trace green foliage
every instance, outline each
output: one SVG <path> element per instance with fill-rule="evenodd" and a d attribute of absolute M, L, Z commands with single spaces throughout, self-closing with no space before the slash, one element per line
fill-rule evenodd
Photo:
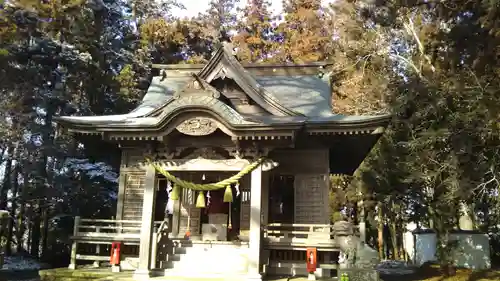
<path fill-rule="evenodd" d="M 282 39 L 282 43 L 275 56 L 277 61 L 284 62 L 290 62 L 299 63 L 319 61 L 323 60 L 328 57 L 330 40 L 329 35 L 329 30 L 326 29 L 321 12 L 321 0 L 288 0 L 283 2 L 283 8 L 285 13 L 283 22 L 278 27 L 277 32 Z"/>
<path fill-rule="evenodd" d="M 395 118 L 391 128 L 364 164 L 362 179 L 375 199 L 391 207 L 385 210 L 391 221 L 402 219 L 417 221 L 436 230 L 441 245 L 445 245 L 449 232 L 457 226 L 461 203 L 476 206 L 482 205 L 481 210 L 476 207 L 475 214 L 479 214 L 487 204 L 491 215 L 475 221 L 480 228 L 491 231 L 493 226 L 498 224 L 498 198 L 491 195 L 499 191 L 497 177 L 499 137 L 497 124 L 499 113 L 496 105 L 499 101 L 497 75 L 499 67 L 496 29 L 498 22 L 496 8 L 488 4 L 464 1 L 459 1 L 450 6 L 440 3 L 421 5 L 415 2 L 387 1 L 364 6 L 362 13 L 368 22 L 395 36 L 392 57 L 400 74 L 390 77 L 388 102 Z M 440 247 L 440 262 L 444 264 L 450 263 L 445 259 L 447 246 Z M 410 215 L 406 218 L 397 212 L 402 208 L 407 209 Z"/>
<path fill-rule="evenodd" d="M 248 2 L 246 6 L 243 10 L 243 14 L 244 20 L 239 23 L 238 28 L 238 33 L 233 37 L 232 41 L 238 49 L 237 57 L 244 62 L 259 62 L 272 61 L 273 59 L 272 55 L 279 44 L 274 40 L 275 32 L 275 28 L 272 23 L 272 17 L 268 9 L 270 5 L 269 1 L 257 0 L 253 0 Z"/>

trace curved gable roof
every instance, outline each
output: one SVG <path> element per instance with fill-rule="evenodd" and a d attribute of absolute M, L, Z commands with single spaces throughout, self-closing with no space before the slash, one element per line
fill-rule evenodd
<path fill-rule="evenodd" d="M 222 71 L 226 71 L 228 72 L 223 74 L 234 80 L 243 90 L 247 95 L 263 108 L 274 115 L 281 116 L 303 116 L 303 114 L 286 107 L 275 97 L 262 86 L 258 82 L 248 71 L 246 71 L 236 58 L 230 53 L 226 46 L 225 46 L 218 49 L 211 59 L 197 75 L 209 83 Z"/>

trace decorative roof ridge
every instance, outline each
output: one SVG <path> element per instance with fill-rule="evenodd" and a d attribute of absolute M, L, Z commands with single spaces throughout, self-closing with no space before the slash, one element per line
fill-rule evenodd
<path fill-rule="evenodd" d="M 227 65 L 235 72 L 238 77 L 231 77 L 251 97 L 257 101 L 260 99 L 265 103 L 273 108 L 278 115 L 291 116 L 302 116 L 302 114 L 286 107 L 271 93 L 265 90 L 248 71 L 246 71 L 239 61 L 235 58 L 233 54 L 228 51 L 226 45 L 218 49 L 202 70 L 198 74 L 198 76 L 208 82 L 209 75 L 214 71 L 224 58 Z M 241 83 L 238 83 L 239 79 Z"/>
<path fill-rule="evenodd" d="M 175 100 L 182 97 L 182 93 L 186 93 L 189 91 L 206 91 L 212 93 L 211 97 L 217 98 L 220 96 L 220 92 L 195 73 L 190 73 L 192 80 L 188 81 L 181 90 L 174 93 L 172 98 L 168 100 L 161 106 L 143 117 L 153 117 L 157 116 L 171 103 Z M 201 89 L 194 89 L 190 87 L 195 87 L 191 84 L 195 82 L 199 83 Z"/>
<path fill-rule="evenodd" d="M 174 93 L 174 98 L 178 98 L 179 97 L 184 93 L 192 92 L 207 91 L 212 93 L 212 96 L 217 98 L 220 96 L 220 92 L 215 88 L 208 83 L 197 74 L 195 73 L 190 73 L 191 77 L 192 75 L 192 80 L 186 83 L 186 85 L 181 90 Z M 196 85 L 193 83 L 197 82 L 198 84 Z"/>
<path fill-rule="evenodd" d="M 265 90 L 263 86 L 259 84 L 253 76 L 247 71 L 244 68 L 238 60 L 234 56 L 229 54 L 225 51 L 224 55 L 232 67 L 236 69 L 240 73 L 242 77 L 245 81 L 248 86 L 252 88 L 255 92 L 259 94 L 263 97 L 265 101 L 269 103 L 275 108 L 282 112 L 286 115 L 291 116 L 303 116 L 303 114 L 288 108 L 283 105 L 273 94 L 266 90 Z"/>

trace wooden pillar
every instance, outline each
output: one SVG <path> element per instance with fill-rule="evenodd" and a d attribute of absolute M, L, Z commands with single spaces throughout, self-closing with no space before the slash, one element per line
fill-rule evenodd
<path fill-rule="evenodd" d="M 269 207 L 269 173 L 267 172 L 262 174 L 261 197 L 262 197 L 261 208 L 261 223 L 266 226 L 269 222 L 268 223 L 269 217 L 268 219 Z"/>
<path fill-rule="evenodd" d="M 117 207 L 116 220 L 122 220 L 123 218 L 123 205 L 125 198 L 125 191 L 126 179 L 127 175 L 122 171 L 120 171 L 119 180 L 119 187 L 117 199 Z"/>
<path fill-rule="evenodd" d="M 146 169 L 145 185 L 142 213 L 142 221 L 140 233 L 141 238 L 140 239 L 139 260 L 138 267 L 133 275 L 140 278 L 143 277 L 149 278 L 150 274 L 151 266 L 152 235 L 154 226 L 154 214 L 156 191 L 156 171 L 150 164 Z"/>
<path fill-rule="evenodd" d="M 248 280 L 262 280 L 262 276 L 260 274 L 260 265 L 261 243 L 261 217 L 262 195 L 262 169 L 260 166 L 251 173 L 250 208 L 250 227 L 249 240 L 248 263 Z"/>
<path fill-rule="evenodd" d="M 74 239 L 72 243 L 72 245 L 70 257 L 70 263 L 68 267 L 70 269 L 75 270 L 76 268 L 76 260 L 78 244 L 76 239 Z M 73 236 L 77 236 L 79 231 L 78 231 L 80 223 L 80 217 L 78 216 L 77 215 L 74 219 L 74 225 Z"/>
<path fill-rule="evenodd" d="M 265 172 L 262 176 L 261 195 L 261 223 L 263 227 L 267 227 L 269 223 L 269 188 L 270 190 L 269 183 L 269 172 Z M 263 265 L 262 272 L 263 276 L 267 274 L 268 270 L 270 251 L 269 250 L 261 249 L 260 263 L 264 264 Z M 265 237 L 263 232 L 261 237 Z"/>
<path fill-rule="evenodd" d="M 174 201 L 173 211 L 172 220 L 171 231 L 172 237 L 176 237 L 175 238 L 179 237 L 180 217 L 182 194 L 182 192 L 180 192 L 179 199 Z"/>

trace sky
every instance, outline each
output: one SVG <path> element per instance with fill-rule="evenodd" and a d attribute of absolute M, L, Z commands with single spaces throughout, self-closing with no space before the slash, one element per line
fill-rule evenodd
<path fill-rule="evenodd" d="M 185 10 L 181 10 L 177 9 L 174 10 L 173 15 L 181 17 L 181 18 L 186 17 L 192 17 L 197 15 L 202 12 L 205 12 L 208 8 L 210 0 L 179 0 L 186 8 Z M 275 14 L 279 13 L 282 9 L 282 0 L 268 0 L 271 4 L 270 10 Z M 247 0 L 240 0 L 240 7 L 246 6 Z M 325 2 L 330 2 L 333 0 L 322 0 Z"/>

